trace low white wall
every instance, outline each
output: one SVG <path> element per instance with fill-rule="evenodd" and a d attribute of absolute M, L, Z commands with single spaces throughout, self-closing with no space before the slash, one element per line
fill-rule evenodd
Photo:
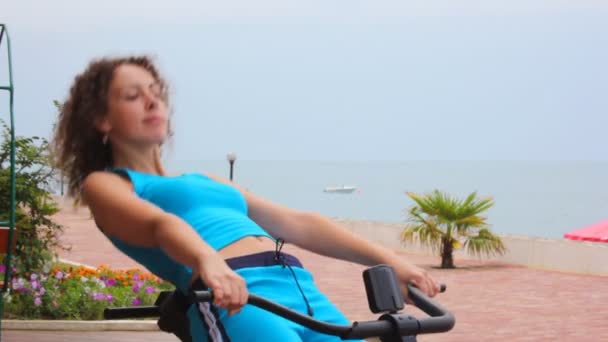
<path fill-rule="evenodd" d="M 600 275 L 608 275 L 608 243 L 600 243 L 566 240 L 568 239 L 549 239 L 522 236 L 500 235 L 508 251 L 503 256 L 483 257 L 483 260 L 491 260 L 543 269 L 577 273 Z M 403 228 L 403 224 L 377 222 L 373 221 L 361 221 L 342 219 L 335 219 L 340 225 L 372 241 L 380 243 L 389 248 L 423 254 L 433 255 L 431 250 L 427 247 L 409 243 L 406 245 L 400 241 L 400 235 Z M 464 250 L 459 250 L 454 253 L 455 257 L 475 259 L 479 257 L 468 255 Z"/>

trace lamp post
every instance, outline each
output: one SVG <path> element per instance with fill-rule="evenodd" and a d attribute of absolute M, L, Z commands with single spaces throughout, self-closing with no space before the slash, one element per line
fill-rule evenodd
<path fill-rule="evenodd" d="M 236 154 L 233 152 L 231 152 L 227 154 L 227 159 L 230 165 L 229 178 L 231 182 L 233 179 L 233 169 L 234 163 L 236 159 Z"/>

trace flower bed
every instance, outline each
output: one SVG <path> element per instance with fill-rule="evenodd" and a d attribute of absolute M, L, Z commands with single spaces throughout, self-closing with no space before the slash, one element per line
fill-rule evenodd
<path fill-rule="evenodd" d="M 126 306 L 152 305 L 156 299 L 159 291 L 175 289 L 173 285 L 149 273 L 138 269 L 114 270 L 102 265 L 96 269 L 92 269 L 80 266 L 76 267 L 64 264 L 58 264 L 47 272 L 26 274 L 13 276 L 9 284 L 9 290 L 5 295 L 5 318 L 14 319 L 59 319 L 92 320 L 103 319 L 103 311 L 105 307 Z M 4 274 L 3 265 L 0 265 L 0 273 Z"/>

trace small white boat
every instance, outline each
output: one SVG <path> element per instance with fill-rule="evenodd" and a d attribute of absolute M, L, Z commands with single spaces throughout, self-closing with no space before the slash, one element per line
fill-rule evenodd
<path fill-rule="evenodd" d="M 341 186 L 336 186 L 326 187 L 323 191 L 327 193 L 351 193 L 358 189 L 357 188 L 356 186 L 352 186 L 345 185 Z"/>

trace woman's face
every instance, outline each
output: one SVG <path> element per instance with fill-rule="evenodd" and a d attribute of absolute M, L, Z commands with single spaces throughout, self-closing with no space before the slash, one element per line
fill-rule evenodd
<path fill-rule="evenodd" d="M 122 64 L 115 69 L 108 93 L 108 112 L 99 125 L 101 132 L 109 134 L 111 142 L 142 145 L 163 143 L 168 133 L 168 110 L 167 105 L 163 99 L 163 92 L 162 85 L 145 69 L 139 66 L 131 64 Z"/>

